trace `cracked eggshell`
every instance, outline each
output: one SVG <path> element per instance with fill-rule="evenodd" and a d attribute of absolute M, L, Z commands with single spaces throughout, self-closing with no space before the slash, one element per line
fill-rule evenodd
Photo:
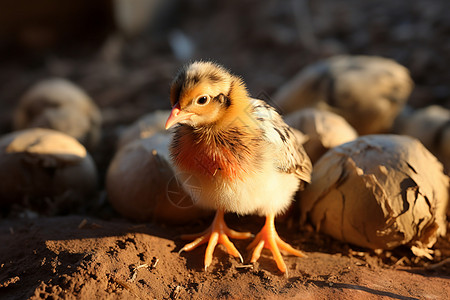
<path fill-rule="evenodd" d="M 413 88 L 413 82 L 407 69 L 393 60 L 375 56 L 352 56 L 344 55 L 330 58 L 309 66 L 302 70 L 289 82 L 280 88 L 274 97 L 276 105 L 287 114 L 306 107 L 315 107 L 331 111 L 344 117 L 361 135 L 368 134 L 389 132 L 394 120 L 405 104 Z"/>
<path fill-rule="evenodd" d="M 84 203 L 95 194 L 97 186 L 97 172 L 94 162 L 83 146 L 75 139 L 67 135 L 54 130 L 35 128 L 11 133 L 2 137 L 0 141 L 0 204 L 7 205 L 17 203 L 46 214 L 64 213 L 78 205 Z"/>
<path fill-rule="evenodd" d="M 89 148 L 93 148 L 98 144 L 101 133 L 101 114 L 97 106 L 87 94 L 79 87 L 67 80 L 60 78 L 42 80 L 30 88 L 21 98 L 18 106 L 15 111 L 13 119 L 13 123 L 15 130 L 19 130 L 29 128 L 48 128 L 63 132 L 75 138 L 81 143 Z"/>
<path fill-rule="evenodd" d="M 331 149 L 316 163 L 312 176 L 312 183 L 301 193 L 300 200 L 302 222 L 311 222 L 317 230 L 327 234 L 339 240 L 360 246 L 375 249 L 390 249 L 405 244 L 409 245 L 416 255 L 431 257 L 428 248 L 434 245 L 438 236 L 446 235 L 446 210 L 449 198 L 449 178 L 443 173 L 442 166 L 432 154 L 417 140 L 406 136 L 388 135 L 368 135 Z"/>
<path fill-rule="evenodd" d="M 209 214 L 209 212 L 197 207 L 183 189 L 168 161 L 169 157 L 168 147 L 171 136 L 164 134 L 156 134 L 150 138 L 138 139 L 125 145 L 117 152 L 110 165 L 107 173 L 106 186 L 109 200 L 113 207 L 122 215 L 135 220 L 146 221 L 153 220 L 166 223 L 177 224 L 182 224 Z"/>
<path fill-rule="evenodd" d="M 348 124 L 344 118 L 334 113 L 313 108 L 308 108 L 297 111 L 286 116 L 285 120 L 288 125 L 300 131 L 306 135 L 307 139 L 302 145 L 313 163 L 317 161 L 327 150 L 334 147 L 350 141 L 356 139 L 358 136 L 357 132 Z"/>
<path fill-rule="evenodd" d="M 119 149 L 131 142 L 140 139 L 148 138 L 158 133 L 164 133 L 169 134 L 170 132 L 165 129 L 165 125 L 166 121 L 170 115 L 171 111 L 169 110 L 157 110 L 142 117 L 125 129 L 124 129 L 120 135 L 117 148 Z"/>

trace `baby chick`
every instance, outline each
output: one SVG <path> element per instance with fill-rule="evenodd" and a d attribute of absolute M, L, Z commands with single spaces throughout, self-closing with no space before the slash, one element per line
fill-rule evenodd
<path fill-rule="evenodd" d="M 302 252 L 293 248 L 280 239 L 275 229 L 274 218 L 288 207 L 292 200 L 294 194 L 304 182 L 311 182 L 311 162 L 289 127 L 274 109 L 263 101 L 251 98 L 242 79 L 232 74 L 223 67 L 211 62 L 198 61 L 185 66 L 176 76 L 171 86 L 170 99 L 173 108 L 166 124 L 166 130 L 177 124 L 170 147 L 170 153 L 180 181 L 184 183 L 184 187 L 198 204 L 203 207 L 217 210 L 213 223 L 207 230 L 199 234 L 186 236 L 194 241 L 184 246 L 180 251 L 189 251 L 204 243 L 208 243 L 204 260 L 205 270 L 211 263 L 214 249 L 217 243 L 223 244 L 229 253 L 242 261 L 242 257 L 228 237 L 239 239 L 251 238 L 251 233 L 237 232 L 228 228 L 224 221 L 224 212 L 234 212 L 240 214 L 258 214 L 266 217 L 265 225 L 248 248 L 254 248 L 251 259 L 252 263 L 257 261 L 263 248 L 270 249 L 280 271 L 285 273 L 286 266 L 280 253 L 280 249 L 297 256 L 303 256 Z"/>

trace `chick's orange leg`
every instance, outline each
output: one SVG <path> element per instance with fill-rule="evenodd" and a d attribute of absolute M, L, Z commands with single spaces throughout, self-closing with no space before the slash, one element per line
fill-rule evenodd
<path fill-rule="evenodd" d="M 242 257 L 234 245 L 229 239 L 228 237 L 239 239 L 246 239 L 252 237 L 252 234 L 248 232 L 237 232 L 227 227 L 224 220 L 224 213 L 222 210 L 218 210 L 211 226 L 202 233 L 190 235 L 183 235 L 182 239 L 195 239 L 194 241 L 185 245 L 179 252 L 186 251 L 191 251 L 199 246 L 208 242 L 204 260 L 205 270 L 211 264 L 214 250 L 217 244 L 223 244 L 229 254 L 239 258 L 243 262 Z"/>
<path fill-rule="evenodd" d="M 304 257 L 305 255 L 302 251 L 294 249 L 294 248 L 285 242 L 281 240 L 276 231 L 274 221 L 275 216 L 272 214 L 267 216 L 265 224 L 252 243 L 248 247 L 248 249 L 254 248 L 251 260 L 251 264 L 252 263 L 256 262 L 259 258 L 264 247 L 268 249 L 272 252 L 275 261 L 279 270 L 284 273 L 286 272 L 286 266 L 280 253 L 280 249 L 286 251 L 287 253 L 301 257 Z"/>

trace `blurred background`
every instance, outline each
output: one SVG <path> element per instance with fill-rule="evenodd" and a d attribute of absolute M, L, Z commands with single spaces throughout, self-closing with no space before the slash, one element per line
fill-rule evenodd
<path fill-rule="evenodd" d="M 85 90 L 99 107 L 103 118 L 102 139 L 100 150 L 93 154 L 102 174 L 113 154 L 118 130 L 154 109 L 169 109 L 168 92 L 170 82 L 177 69 L 187 61 L 197 59 L 212 59 L 223 64 L 244 78 L 252 95 L 268 99 L 281 86 L 307 65 L 327 57 L 340 54 L 359 54 L 378 55 L 394 59 L 409 69 L 416 86 L 408 103 L 416 108 L 436 103 L 450 109 L 450 2 L 446 0 L 375 0 L 269 0 L 265 1 L 247 0 L 210 1 L 206 0 L 85 0 L 73 1 L 43 0 L 5 0 L 0 2 L 0 135 L 12 131 L 12 113 L 19 99 L 30 86 L 42 79 L 50 77 L 63 77 L 75 83 Z"/>

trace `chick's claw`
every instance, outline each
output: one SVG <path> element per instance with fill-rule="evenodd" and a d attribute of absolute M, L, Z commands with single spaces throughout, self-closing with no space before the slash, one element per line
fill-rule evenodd
<path fill-rule="evenodd" d="M 256 262 L 259 258 L 264 247 L 272 252 L 273 256 L 278 268 L 282 273 L 286 273 L 286 266 L 280 252 L 280 249 L 285 251 L 290 254 L 301 257 L 304 257 L 305 255 L 302 251 L 294 249 L 294 248 L 285 242 L 281 240 L 276 231 L 274 223 L 274 215 L 268 215 L 264 226 L 253 241 L 247 248 L 250 249 L 254 248 L 253 253 L 251 259 L 251 263 Z"/>
<path fill-rule="evenodd" d="M 292 246 L 285 242 L 277 235 L 276 238 L 276 242 L 280 249 L 285 251 L 289 254 L 294 255 L 300 257 L 307 257 L 305 253 L 299 250 L 293 248 Z"/>
<path fill-rule="evenodd" d="M 243 262 L 242 257 L 234 245 L 229 239 L 228 236 L 236 239 L 246 239 L 252 237 L 252 234 L 248 232 L 237 232 L 228 228 L 225 223 L 224 218 L 224 211 L 218 210 L 213 222 L 209 228 L 200 234 L 184 235 L 181 237 L 184 239 L 195 239 L 194 241 L 185 245 L 179 252 L 180 253 L 184 251 L 191 251 L 199 246 L 208 242 L 205 254 L 204 262 L 205 270 L 211 264 L 214 250 L 217 244 L 222 244 L 226 249 L 229 254 L 240 259 L 241 263 Z"/>

